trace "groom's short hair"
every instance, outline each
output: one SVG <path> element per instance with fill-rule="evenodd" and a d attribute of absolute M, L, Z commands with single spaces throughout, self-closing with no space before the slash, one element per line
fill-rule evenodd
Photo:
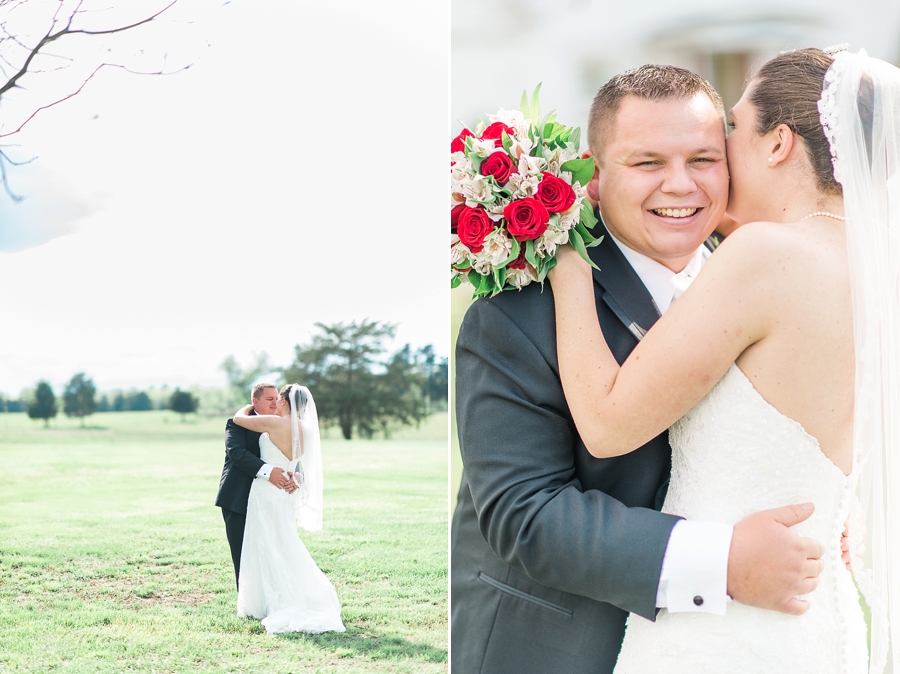
<path fill-rule="evenodd" d="M 600 157 L 605 140 L 614 128 L 615 117 L 623 99 L 630 95 L 644 100 L 659 101 L 675 99 L 689 99 L 699 93 L 707 95 L 713 103 L 724 122 L 725 113 L 722 98 L 709 82 L 689 70 L 668 65 L 648 64 L 617 75 L 604 84 L 595 96 L 589 112 L 588 125 L 588 138 L 589 146 L 595 157 Z"/>
<path fill-rule="evenodd" d="M 254 385 L 252 389 L 251 394 L 252 399 L 259 400 L 262 396 L 264 391 L 269 388 L 275 388 L 277 391 L 277 387 L 273 384 L 269 383 L 259 383 Z"/>

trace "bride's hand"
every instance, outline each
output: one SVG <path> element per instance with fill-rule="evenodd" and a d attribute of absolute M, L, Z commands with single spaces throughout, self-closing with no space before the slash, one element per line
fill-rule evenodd
<path fill-rule="evenodd" d="M 235 413 L 234 417 L 244 416 L 248 416 L 250 411 L 253 407 L 251 403 L 243 406 Z"/>
<path fill-rule="evenodd" d="M 557 248 L 556 257 L 557 263 L 548 273 L 548 279 L 552 285 L 558 285 L 571 279 L 584 277 L 591 278 L 591 267 L 570 244 L 565 244 Z"/>

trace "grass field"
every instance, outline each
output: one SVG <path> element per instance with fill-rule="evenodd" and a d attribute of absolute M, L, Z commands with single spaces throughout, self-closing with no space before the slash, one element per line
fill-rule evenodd
<path fill-rule="evenodd" d="M 419 429 L 404 430 L 389 440 L 359 441 L 324 439 L 325 483 L 325 530 L 300 534 L 313 557 L 334 584 L 343 605 L 344 634 L 268 636 L 257 621 L 236 618 L 233 574 L 220 510 L 213 506 L 222 465 L 224 419 L 189 418 L 185 424 L 172 412 L 96 413 L 82 430 L 77 421 L 59 418 L 47 429 L 22 414 L 0 414 L 0 672 L 342 672 L 447 672 L 447 415 L 434 415 Z"/>

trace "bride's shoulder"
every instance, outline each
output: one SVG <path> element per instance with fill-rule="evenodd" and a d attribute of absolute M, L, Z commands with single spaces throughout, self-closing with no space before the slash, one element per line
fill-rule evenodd
<path fill-rule="evenodd" d="M 757 221 L 740 226 L 725 239 L 715 252 L 723 260 L 728 257 L 730 262 L 746 262 L 755 268 L 777 266 L 790 259 L 796 262 L 798 256 L 804 258 L 815 245 L 805 233 L 803 229 L 792 225 L 765 221 Z"/>
<path fill-rule="evenodd" d="M 797 295 L 805 288 L 811 287 L 834 275 L 834 270 L 841 262 L 839 245 L 823 245 L 822 239 L 813 235 L 805 228 L 790 224 L 760 221 L 743 225 L 730 234 L 716 250 L 709 262 L 716 262 L 715 266 L 721 279 L 736 286 L 746 286 L 756 292 L 767 287 L 775 294 Z"/>

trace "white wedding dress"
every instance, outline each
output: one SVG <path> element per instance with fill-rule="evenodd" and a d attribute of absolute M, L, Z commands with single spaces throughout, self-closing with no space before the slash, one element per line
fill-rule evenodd
<path fill-rule="evenodd" d="M 863 674 L 868 671 L 866 626 L 853 580 L 840 558 L 840 539 L 852 500 L 852 482 L 821 451 L 817 441 L 796 422 L 783 415 L 763 399 L 737 365 L 733 365 L 707 396 L 670 429 L 673 461 L 670 486 L 663 510 L 689 518 L 734 523 L 755 512 L 788 504 L 814 502 L 816 510 L 808 520 L 794 527 L 798 534 L 819 540 L 826 548 L 824 569 L 817 589 L 805 597 L 811 605 L 803 616 L 792 616 L 729 602 L 725 616 L 691 612 L 671 614 L 661 609 L 655 623 L 633 614 L 628 619 L 625 638 L 614 674 L 780 674 Z"/>
<path fill-rule="evenodd" d="M 260 619 L 268 633 L 295 632 L 318 633 L 332 631 L 341 632 L 346 631 L 341 619 L 341 608 L 335 589 L 313 560 L 298 535 L 293 499 L 301 498 L 299 493 L 289 494 L 263 479 L 255 479 L 249 497 L 241 560 L 237 609 L 238 616 Z M 291 463 L 264 432 L 259 441 L 262 461 L 273 466 L 291 470 Z"/>

